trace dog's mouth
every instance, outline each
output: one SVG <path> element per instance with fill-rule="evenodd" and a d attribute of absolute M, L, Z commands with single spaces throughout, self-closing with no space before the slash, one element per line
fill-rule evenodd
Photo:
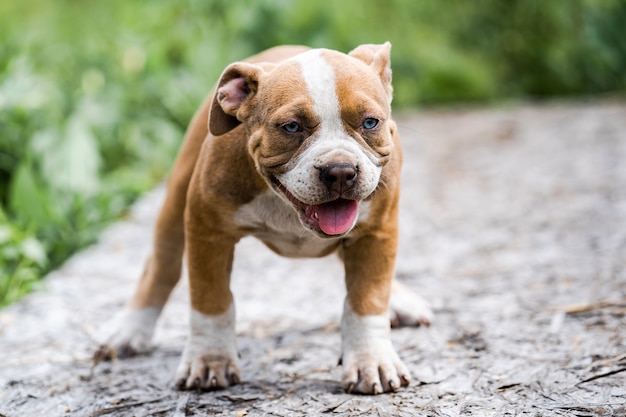
<path fill-rule="evenodd" d="M 303 202 L 298 199 L 279 182 L 275 180 L 275 184 L 278 189 L 300 212 L 301 219 L 309 228 L 323 235 L 332 236 L 338 236 L 348 233 L 354 225 L 358 216 L 359 208 L 359 201 L 355 200 L 340 198 L 319 204 L 310 205 Z"/>

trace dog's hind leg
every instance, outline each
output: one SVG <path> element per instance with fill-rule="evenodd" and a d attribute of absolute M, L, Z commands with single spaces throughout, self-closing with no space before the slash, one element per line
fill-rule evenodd
<path fill-rule="evenodd" d="M 184 229 L 184 214 L 188 187 L 200 149 L 208 133 L 207 121 L 210 102 L 208 99 L 194 117 L 187 132 L 183 146 L 175 164 L 174 169 L 168 182 L 167 195 L 156 223 L 152 254 L 147 261 L 136 291 L 120 317 L 116 328 L 95 354 L 95 359 L 106 360 L 115 357 L 126 357 L 147 351 L 150 343 L 157 319 L 171 292 L 179 280 L 181 275 L 185 236 Z"/>
<path fill-rule="evenodd" d="M 405 285 L 394 278 L 392 282 L 391 289 L 389 314 L 392 327 L 430 325 L 433 319 L 434 315 L 430 307 L 428 302 Z"/>

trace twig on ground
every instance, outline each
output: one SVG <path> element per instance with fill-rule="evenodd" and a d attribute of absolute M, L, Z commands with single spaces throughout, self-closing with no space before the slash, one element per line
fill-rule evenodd
<path fill-rule="evenodd" d="M 134 402 L 111 407 L 104 408 L 100 410 L 94 411 L 89 417 L 96 417 L 112 413 L 124 409 L 137 407 L 143 405 L 160 401 L 167 397 L 160 397 L 158 398 L 149 400 L 141 401 Z"/>
<path fill-rule="evenodd" d="M 593 373 L 593 375 L 582 380 L 575 385 L 578 385 L 605 377 L 617 374 L 626 371 L 626 354 L 622 354 L 615 357 L 594 361 L 587 369 L 587 373 Z M 604 368 L 604 370 L 600 369 Z"/>
<path fill-rule="evenodd" d="M 189 399 L 190 394 L 186 393 L 188 394 L 181 395 L 177 403 L 176 408 L 172 417 L 186 417 L 187 415 L 187 406 Z"/>
<path fill-rule="evenodd" d="M 567 314 L 571 315 L 582 314 L 591 312 L 603 309 L 612 309 L 622 313 L 626 313 L 626 299 L 620 299 L 622 300 L 605 301 L 601 301 L 593 303 L 570 304 L 566 305 L 556 306 L 552 308 L 552 310 L 565 312 Z"/>
<path fill-rule="evenodd" d="M 626 371 L 626 366 L 624 366 L 619 368 L 604 372 L 596 374 L 581 381 L 576 384 L 577 385 L 578 385 L 592 381 L 605 377 L 617 374 Z"/>

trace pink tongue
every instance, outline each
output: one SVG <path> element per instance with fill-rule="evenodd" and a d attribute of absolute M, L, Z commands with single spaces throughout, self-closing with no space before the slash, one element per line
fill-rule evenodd
<path fill-rule="evenodd" d="M 314 206 L 312 207 L 319 217 L 319 225 L 322 231 L 329 235 L 337 235 L 345 233 L 351 228 L 358 214 L 358 202 L 354 200 L 339 199 L 334 201 Z"/>

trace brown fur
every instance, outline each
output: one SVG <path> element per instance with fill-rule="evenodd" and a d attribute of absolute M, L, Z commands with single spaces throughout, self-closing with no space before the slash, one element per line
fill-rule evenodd
<path fill-rule="evenodd" d="M 174 168 L 168 183 L 166 199 L 157 220 L 152 255 L 148 260 L 135 294 L 130 302 L 130 307 L 138 309 L 148 307 L 162 308 L 181 275 L 182 259 L 185 243 L 185 228 L 184 215 L 187 205 L 188 190 L 193 172 L 202 149 L 210 157 L 221 159 L 226 156 L 223 150 L 211 154 L 212 143 L 203 144 L 209 135 L 207 122 L 214 95 L 212 91 L 194 116 L 186 133 L 183 145 L 175 163 Z M 239 173 L 235 177 L 250 179 L 257 178 L 256 172 L 252 172 L 246 160 L 241 160 L 245 153 L 244 138 L 240 129 L 221 138 L 227 145 L 228 152 L 234 162 L 233 172 Z M 271 49 L 248 59 L 247 62 L 256 63 L 271 61 L 280 61 L 304 51 L 309 48 L 296 46 L 292 47 L 279 47 Z M 251 199 L 255 191 L 267 188 L 261 180 L 248 186 L 248 181 L 243 181 L 243 195 Z M 240 136 L 238 143 L 232 144 L 229 139 L 234 136 Z M 227 306 L 217 305 L 214 309 L 223 311 Z M 233 203 L 246 203 L 234 196 Z M 249 171 L 248 175 L 236 168 Z M 191 196 L 198 195 L 192 191 Z M 194 218 L 189 221 L 193 224 Z M 252 190 L 246 190 L 249 186 Z"/>
<path fill-rule="evenodd" d="M 154 321 L 180 277 L 184 250 L 187 255 L 191 308 L 211 323 L 232 329 L 232 333 L 212 330 L 198 336 L 207 345 L 186 347 L 177 376 L 177 386 L 188 388 L 221 388 L 240 381 L 232 348 L 212 349 L 234 336 L 230 279 L 235 246 L 242 237 L 253 234 L 278 254 L 289 256 L 323 256 L 336 251 L 344 262 L 349 324 L 347 330 L 349 364 L 341 384 L 349 392 L 376 393 L 393 390 L 409 383 L 409 374 L 391 346 L 383 342 L 398 243 L 398 208 L 402 155 L 400 139 L 391 116 L 391 71 L 389 65 L 389 45 L 361 45 L 347 56 L 327 49 L 299 57 L 300 61 L 284 61 L 307 50 L 302 47 L 278 47 L 226 68 L 217 85 L 193 118 L 169 182 L 166 199 L 157 221 L 153 250 L 129 307 L 134 311 L 151 310 L 122 331 L 116 347 L 133 352 L 132 336 Z M 328 182 L 328 167 L 350 169 L 350 176 Z M 292 121 L 299 124 L 294 133 L 283 128 Z M 334 93 L 323 82 L 335 76 Z M 366 127 L 365 120 L 371 118 L 377 119 L 376 127 Z M 408 320 L 424 320 L 409 309 Z M 355 214 L 358 200 L 362 217 Z"/>
<path fill-rule="evenodd" d="M 167 197 L 157 222 L 153 256 L 148 261 L 138 288 L 130 304 L 133 308 L 162 307 L 180 277 L 183 248 L 187 246 L 188 253 L 192 308 L 207 315 L 223 313 L 232 303 L 229 281 L 234 245 L 251 230 L 239 230 L 232 217 L 237 208 L 267 189 L 267 185 L 255 170 L 254 162 L 247 150 L 266 165 L 264 145 L 247 138 L 244 127 L 233 117 L 220 110 L 216 94 L 212 92 L 192 120 L 168 185 Z M 338 248 L 345 264 L 349 303 L 358 315 L 381 314 L 387 307 L 397 245 L 397 217 L 401 155 L 400 143 L 392 120 L 385 120 L 393 139 L 393 148 L 385 141 L 376 141 L 375 137 L 368 143 L 386 160 L 391 154 L 391 160 L 383 169 L 382 184 L 372 197 L 371 213 L 367 222 L 358 224 L 345 241 L 339 241 L 318 255 L 323 256 Z M 353 54 L 365 62 L 362 68 L 350 68 L 351 73 L 338 76 L 337 92 L 341 100 L 350 101 L 358 104 L 341 105 L 345 109 L 361 109 L 363 86 L 355 92 L 354 85 L 366 70 L 366 64 L 375 64 L 383 68 L 385 63 L 375 62 L 374 51 L 365 46 L 356 49 Z M 250 63 L 278 62 L 304 51 L 305 47 L 278 47 L 253 57 L 246 61 Z M 277 166 L 292 157 L 294 152 L 286 148 L 274 162 Z M 349 130 L 354 130 L 357 115 L 342 114 Z M 289 79 L 273 89 L 273 94 L 289 93 Z M 367 95 L 378 95 L 378 103 L 389 102 L 390 97 L 380 97 L 380 93 L 371 88 Z M 207 125 L 209 119 L 213 130 L 223 134 L 219 136 L 210 135 Z M 374 110 L 390 115 L 389 106 Z M 271 241 L 266 241 L 269 247 L 278 251 Z M 230 80 L 222 78 L 222 85 Z M 390 87 L 383 91 L 390 95 Z M 387 76 L 379 69 L 382 78 Z M 327 60 L 334 59 L 331 53 Z"/>

